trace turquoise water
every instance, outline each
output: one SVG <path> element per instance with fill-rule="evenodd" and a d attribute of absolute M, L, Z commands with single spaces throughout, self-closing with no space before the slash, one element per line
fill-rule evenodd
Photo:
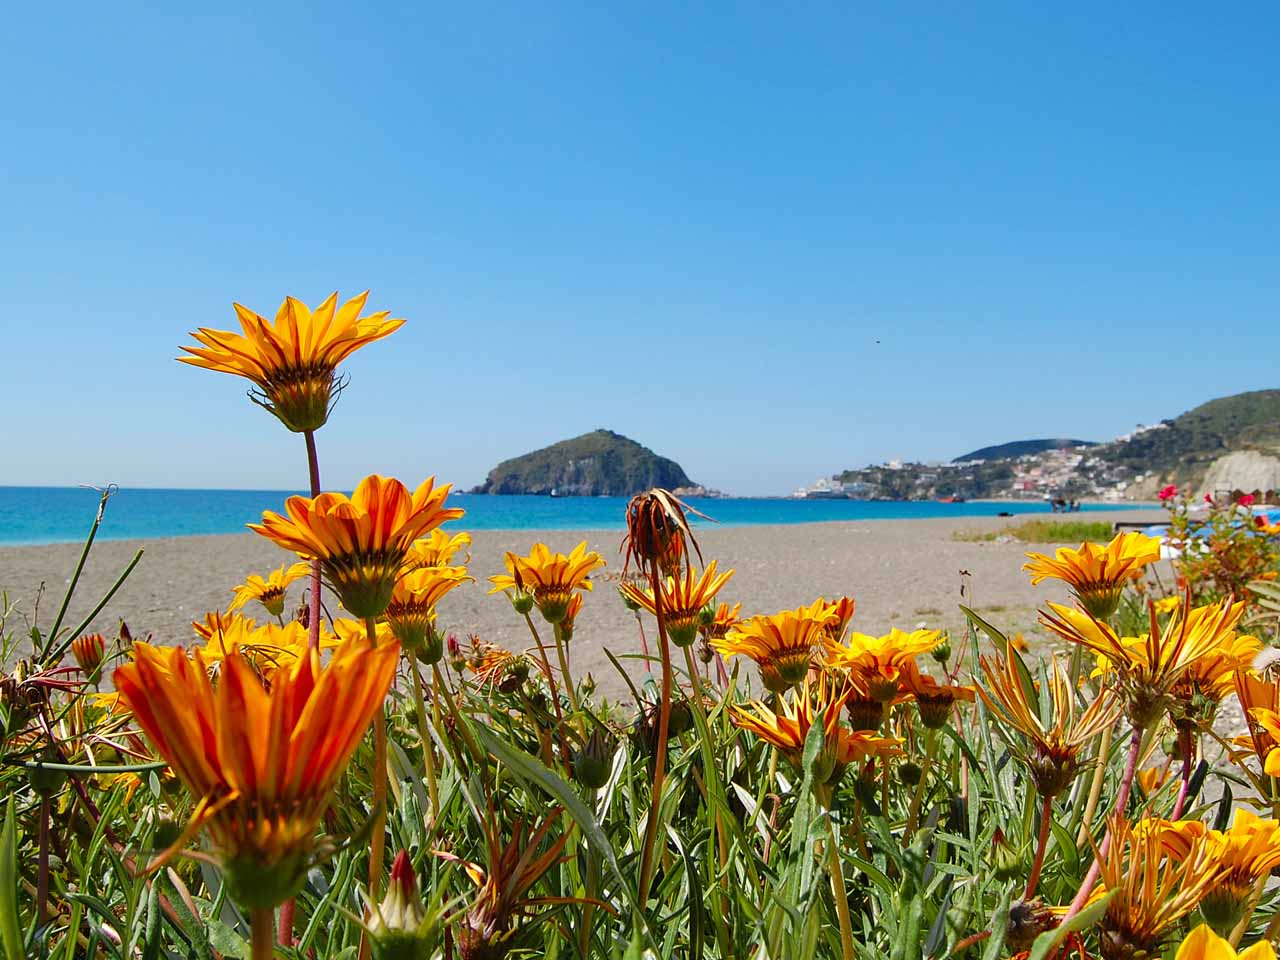
<path fill-rule="evenodd" d="M 109 500 L 99 539 L 128 539 L 245 532 L 245 523 L 259 520 L 264 509 L 281 510 L 289 491 L 122 488 Z M 691 499 L 691 505 L 726 525 L 785 524 L 827 521 L 991 516 L 1006 510 L 1019 514 L 1048 514 L 1049 504 L 1038 501 L 999 502 L 979 501 L 960 503 L 766 499 Z M 467 516 L 451 525 L 457 529 L 622 529 L 626 498 L 454 495 L 450 504 L 465 508 Z M 91 524 L 100 494 L 87 488 L 0 487 L 0 544 L 32 544 L 82 541 Z M 1087 512 L 1134 508 L 1128 507 L 1084 507 Z"/>

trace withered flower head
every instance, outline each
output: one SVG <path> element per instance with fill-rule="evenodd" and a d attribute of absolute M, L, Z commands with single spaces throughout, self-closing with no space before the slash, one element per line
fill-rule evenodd
<path fill-rule="evenodd" d="M 650 564 L 654 564 L 667 576 L 675 577 L 691 546 L 701 563 L 703 558 L 685 514 L 691 513 L 704 519 L 710 519 L 665 489 L 655 488 L 645 493 L 638 494 L 629 501 L 626 512 L 627 532 L 622 544 L 625 571 L 633 560 L 642 571 Z"/>

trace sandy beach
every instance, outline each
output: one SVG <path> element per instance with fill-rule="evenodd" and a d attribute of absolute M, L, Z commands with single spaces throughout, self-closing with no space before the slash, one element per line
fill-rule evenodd
<path fill-rule="evenodd" d="M 1049 600 L 1066 601 L 1066 591 L 1057 583 L 1033 588 L 1019 568 L 1027 549 L 1048 550 L 1013 542 L 964 542 L 954 539 L 954 532 L 995 530 L 1023 519 L 972 518 L 903 520 L 705 528 L 698 533 L 704 556 L 737 571 L 719 598 L 743 604 L 743 614 L 766 613 L 810 602 L 816 597 L 849 594 L 857 600 L 855 630 L 878 634 L 893 626 L 961 629 L 961 571 L 969 571 L 973 605 L 985 617 L 1005 630 L 1024 632 L 1032 643 L 1043 634 L 1035 624 L 1035 607 Z M 258 536 L 247 534 L 96 543 L 67 619 L 74 624 L 93 607 L 137 550 L 145 550 L 139 565 L 91 627 L 112 636 L 123 618 L 137 638 L 152 634 L 158 643 L 192 643 L 191 621 L 228 605 L 232 587 L 253 571 L 263 573 L 290 560 L 290 556 Z M 474 534 L 470 568 L 477 581 L 449 594 L 440 606 L 441 626 L 463 638 L 472 633 L 515 650 L 530 644 L 527 629 L 502 596 L 488 596 L 487 576 L 502 571 L 505 551 L 525 552 L 538 540 L 565 552 L 584 539 L 610 563 L 587 598 L 572 647 L 574 670 L 580 677 L 590 671 L 605 692 L 620 694 L 624 686 L 602 651 L 606 647 L 618 655 L 638 651 L 637 623 L 618 598 L 610 579 L 621 570 L 619 531 L 542 531 L 482 531 Z M 48 627 L 79 555 L 79 544 L 0 548 L 0 586 L 16 609 L 9 626 L 22 633 L 22 616 L 33 616 L 38 588 L 45 583 L 38 621 Z M 1149 510 L 1084 516 L 1108 521 L 1158 519 L 1164 514 Z M 292 586 L 290 610 L 302 596 L 302 584 Z M 249 615 L 263 620 L 266 613 L 250 604 Z"/>

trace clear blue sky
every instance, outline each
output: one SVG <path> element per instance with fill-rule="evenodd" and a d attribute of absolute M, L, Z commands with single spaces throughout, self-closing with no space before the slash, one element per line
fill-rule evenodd
<path fill-rule="evenodd" d="M 371 305 L 409 319 L 403 330 L 350 360 L 351 386 L 319 440 L 327 485 L 344 486 L 370 471 L 475 484 L 497 460 L 605 425 L 680 461 L 695 479 L 738 493 L 785 492 L 822 474 L 887 458 L 948 458 L 983 444 L 1036 436 L 1104 438 L 1235 391 L 1280 386 L 1280 336 L 1280 19 L 1273 4 L 1016 4 L 723 4 L 306 5 L 196 14 L 156 5 L 17 6 L 7 11 L 0 55 L 3 339 L 1 483 L 292 487 L 304 482 L 301 442 L 244 399 L 242 382 L 172 362 L 194 326 L 233 327 L 233 299 L 272 314 L 285 293 L 307 300 L 372 288 Z"/>

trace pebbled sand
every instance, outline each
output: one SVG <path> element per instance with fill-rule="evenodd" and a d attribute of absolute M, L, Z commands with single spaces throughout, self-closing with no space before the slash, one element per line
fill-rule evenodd
<path fill-rule="evenodd" d="M 743 614 L 770 613 L 812 601 L 817 596 L 853 595 L 857 602 L 854 629 L 879 634 L 892 626 L 961 629 L 960 570 L 970 571 L 973 604 L 984 617 L 1007 631 L 1023 631 L 1034 645 L 1045 634 L 1034 624 L 1037 604 L 1068 599 L 1065 588 L 1052 582 L 1033 589 L 1019 568 L 1027 549 L 1047 551 L 1050 547 L 998 542 L 958 542 L 953 532 L 997 529 L 1026 519 L 971 518 L 896 520 L 699 529 L 703 556 L 738 571 L 718 598 L 743 604 Z M 157 642 L 185 644 L 194 641 L 189 622 L 229 603 L 232 587 L 250 572 L 264 573 L 292 559 L 290 555 L 252 534 L 106 542 L 94 545 L 67 620 L 72 626 L 93 607 L 137 549 L 146 551 L 136 570 L 91 626 L 111 636 L 123 617 L 137 638 L 152 632 Z M 440 625 L 464 639 L 470 633 L 515 649 L 530 644 L 527 629 L 502 596 L 487 596 L 487 576 L 501 571 L 504 551 L 526 552 L 538 540 L 565 552 L 584 539 L 608 560 L 607 576 L 621 571 L 620 531 L 477 531 L 469 568 L 478 581 L 451 592 L 440 605 Z M 47 586 L 39 607 L 39 623 L 48 628 L 79 555 L 79 544 L 0 548 L 0 586 L 15 607 L 8 626 L 15 633 L 25 632 L 23 616 L 32 616 L 40 582 Z M 571 649 L 575 675 L 593 674 L 603 692 L 618 696 L 626 689 L 602 651 L 606 646 L 617 655 L 639 651 L 635 620 L 616 596 L 613 583 L 598 575 L 595 592 L 588 594 Z M 1159 521 L 1161 510 L 1082 515 L 1087 519 Z M 292 586 L 288 610 L 301 598 L 303 583 Z M 266 613 L 253 604 L 247 613 L 263 621 Z"/>

